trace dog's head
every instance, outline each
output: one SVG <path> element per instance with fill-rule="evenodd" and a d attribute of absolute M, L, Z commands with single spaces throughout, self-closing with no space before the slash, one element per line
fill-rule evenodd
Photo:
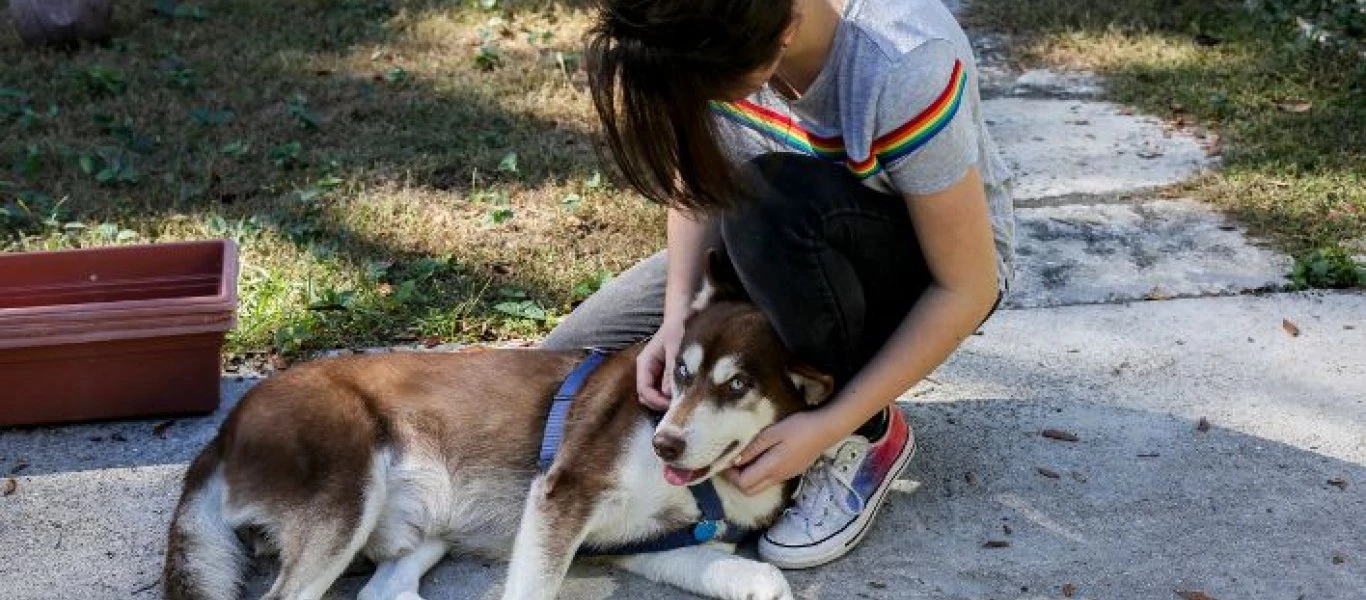
<path fill-rule="evenodd" d="M 764 314 L 748 300 L 727 258 L 714 250 L 708 256 L 707 274 L 686 326 L 673 372 L 664 375 L 671 378 L 674 399 L 654 434 L 655 451 L 665 462 L 665 478 L 674 485 L 692 485 L 729 468 L 737 455 L 764 428 L 793 413 L 824 401 L 833 390 L 833 379 L 797 361 L 786 348 Z"/>

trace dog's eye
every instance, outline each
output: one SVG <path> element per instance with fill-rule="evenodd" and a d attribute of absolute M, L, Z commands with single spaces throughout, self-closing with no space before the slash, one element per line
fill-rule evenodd
<path fill-rule="evenodd" d="M 727 384 L 728 390 L 732 393 L 737 395 L 742 394 L 748 391 L 752 384 L 746 377 L 741 376 L 737 376 L 730 379 Z"/>
<path fill-rule="evenodd" d="M 692 374 L 686 364 L 681 362 L 677 364 L 675 371 L 676 379 L 682 383 L 686 383 L 690 381 L 692 377 Z"/>

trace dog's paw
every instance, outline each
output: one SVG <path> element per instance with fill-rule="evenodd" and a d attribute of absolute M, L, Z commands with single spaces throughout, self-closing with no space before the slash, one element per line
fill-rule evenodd
<path fill-rule="evenodd" d="M 768 564 L 760 563 L 746 578 L 744 593 L 739 597 L 745 600 L 793 600 L 794 596 L 784 575 L 780 569 Z"/>

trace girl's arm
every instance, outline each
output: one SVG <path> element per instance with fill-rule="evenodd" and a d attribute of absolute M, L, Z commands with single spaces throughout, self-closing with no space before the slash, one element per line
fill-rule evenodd
<path fill-rule="evenodd" d="M 667 410 L 671 395 L 671 378 L 664 375 L 672 372 L 674 361 L 683 332 L 683 324 L 689 314 L 693 297 L 698 289 L 703 270 L 705 250 L 716 243 L 718 233 L 713 220 L 705 217 L 696 217 L 670 208 L 667 223 L 667 268 L 664 315 L 661 327 L 637 358 L 637 391 L 643 403 L 656 410 Z"/>
<path fill-rule="evenodd" d="M 735 476 L 736 483 L 748 493 L 755 493 L 804 472 L 823 451 L 848 436 L 938 366 L 975 330 L 997 299 L 998 283 L 995 248 L 984 187 L 978 171 L 972 167 L 962 179 L 939 193 L 904 198 L 933 281 L 880 351 L 838 394 L 817 410 L 799 413 L 765 430 L 741 455 L 736 464 L 750 463 Z"/>

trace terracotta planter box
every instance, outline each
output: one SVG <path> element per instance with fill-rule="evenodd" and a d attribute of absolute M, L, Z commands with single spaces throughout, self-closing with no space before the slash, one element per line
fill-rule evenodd
<path fill-rule="evenodd" d="M 218 407 L 220 355 L 224 337 L 235 321 L 237 263 L 236 246 L 224 240 L 0 255 L 0 415 L 0 426 L 211 412 Z"/>

